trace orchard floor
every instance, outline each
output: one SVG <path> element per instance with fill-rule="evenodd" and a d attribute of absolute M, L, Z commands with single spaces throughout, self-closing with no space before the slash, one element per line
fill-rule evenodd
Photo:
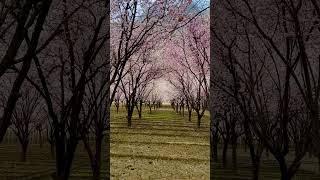
<path fill-rule="evenodd" d="M 147 109 L 143 116 L 142 120 L 138 120 L 135 115 L 131 128 L 127 128 L 127 122 L 123 121 L 125 114 L 113 112 L 115 118 L 111 126 L 111 179 L 171 179 L 184 179 L 205 180 L 209 179 L 209 132 L 208 119 L 206 118 L 201 128 L 197 128 L 195 121 L 189 122 L 181 116 L 176 114 L 172 109 L 160 109 L 150 114 Z"/>
<path fill-rule="evenodd" d="M 111 126 L 111 173 L 112 179 L 196 179 L 209 179 L 210 168 L 209 157 L 209 119 L 207 115 L 204 117 L 201 128 L 197 128 L 195 120 L 197 118 L 193 116 L 193 121 L 189 122 L 187 119 L 176 113 L 171 109 L 160 109 L 150 114 L 146 112 L 143 116 L 142 120 L 138 120 L 136 115 L 131 128 L 128 128 L 125 119 L 125 114 L 121 112 L 117 114 L 113 110 L 113 122 Z M 251 180 L 252 174 L 249 152 L 242 147 L 238 147 L 238 170 L 233 170 L 229 155 L 227 168 L 223 168 L 221 163 L 214 163 L 214 179 L 221 180 Z M 273 159 L 271 154 L 267 157 L 265 153 L 263 156 L 260 179 L 265 180 L 273 180 L 280 179 L 280 172 L 276 161 Z M 317 174 L 317 159 L 305 157 L 300 170 L 294 179 L 299 180 L 320 179 Z M 231 155 L 231 149 L 228 154 Z M 220 156 L 222 147 L 220 150 Z"/>
<path fill-rule="evenodd" d="M 138 120 L 136 114 L 132 123 L 132 127 L 128 129 L 124 109 L 117 113 L 112 109 L 111 136 L 111 180 L 167 179 L 171 180 L 190 179 L 198 180 L 205 179 L 209 179 L 209 123 L 208 116 L 204 117 L 204 121 L 201 128 L 197 128 L 194 120 L 191 122 L 169 109 L 160 109 L 149 114 L 147 110 L 144 112 L 142 120 Z M 50 148 L 46 145 L 41 148 L 37 145 L 31 145 L 28 155 L 28 161 L 24 163 L 19 163 L 19 149 L 17 145 L 0 144 L 0 179 L 17 180 L 31 179 L 38 180 L 50 180 L 49 176 L 55 169 L 55 164 L 50 154 Z M 232 180 L 251 179 L 252 173 L 251 173 L 249 153 L 245 152 L 243 148 L 239 147 L 238 156 L 238 170 L 234 171 L 231 166 L 223 169 L 221 163 L 215 164 L 214 179 L 221 180 Z M 86 180 L 90 179 L 91 171 L 87 154 L 82 145 L 79 145 L 73 166 L 70 180 Z M 264 154 L 261 170 L 261 180 L 271 180 L 280 179 L 279 169 L 276 163 L 271 156 L 267 158 Z M 296 180 L 312 180 L 320 179 L 316 174 L 317 170 L 317 160 L 312 158 L 307 157 L 303 162 L 302 168 L 298 173 Z M 107 174 L 104 165 L 102 169 L 102 175 Z"/>

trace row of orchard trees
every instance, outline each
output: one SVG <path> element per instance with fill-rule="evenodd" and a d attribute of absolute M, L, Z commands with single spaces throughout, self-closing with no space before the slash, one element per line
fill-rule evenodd
<path fill-rule="evenodd" d="M 125 101 L 125 105 L 127 113 L 127 118 L 128 126 L 131 126 L 132 122 L 132 117 L 135 109 L 137 109 L 140 118 L 141 120 L 142 108 L 142 104 L 145 99 L 143 98 L 150 96 L 151 92 L 154 88 L 152 85 L 154 84 L 154 81 L 160 78 L 162 74 L 162 70 L 161 66 L 157 62 L 157 58 L 152 56 L 154 47 L 143 47 L 139 52 L 131 57 L 128 62 L 128 66 L 126 68 L 126 75 L 120 80 L 120 84 L 119 89 L 121 92 Z"/>
<path fill-rule="evenodd" d="M 155 104 L 161 103 L 159 96 L 155 91 L 155 82 L 162 77 L 167 68 L 162 63 L 163 55 L 159 54 L 159 49 L 163 49 L 164 43 L 176 30 L 180 29 L 190 22 L 190 18 L 197 16 L 202 9 L 194 11 L 190 11 L 198 2 L 189 0 L 183 1 L 170 0 L 168 1 L 155 1 L 153 4 L 152 1 L 141 1 L 141 4 L 133 4 L 133 6 L 121 6 L 119 11 L 127 12 L 125 16 L 115 15 L 112 26 L 116 27 L 112 31 L 112 44 L 111 51 L 112 55 L 111 92 L 111 100 L 115 105 L 118 111 L 120 104 L 120 98 L 124 100 L 126 109 L 128 126 L 132 126 L 132 116 L 136 108 L 140 119 L 142 115 L 142 107 L 143 103 L 148 106 L 150 113 L 152 106 L 156 108 Z M 118 21 L 118 18 L 124 18 L 126 21 Z M 150 14 L 142 14 L 144 13 L 152 13 Z"/>
<path fill-rule="evenodd" d="M 67 0 L 56 1 L 48 0 L 26 1 L 1 1 L 0 22 L 1 45 L 0 60 L 1 101 L 0 116 L 0 141 L 2 142 L 8 128 L 12 129 L 21 144 L 22 160 L 26 160 L 27 149 L 32 131 L 38 131 L 40 137 L 45 127 L 50 135 L 49 141 L 55 154 L 56 166 L 56 172 L 52 175 L 52 179 L 68 179 L 75 152 L 80 141 L 85 142 L 91 127 L 94 131 L 96 149 L 93 156 L 89 157 L 95 179 L 99 178 L 103 134 L 107 127 L 108 113 L 107 108 L 109 101 L 108 80 L 106 76 L 110 70 L 109 55 L 108 51 L 110 35 L 109 27 L 110 7 L 109 1 Z M 89 156 L 93 147 L 88 145 L 87 149 Z"/>
<path fill-rule="evenodd" d="M 99 179 L 102 157 L 102 148 L 106 145 L 107 150 L 103 152 L 109 152 L 109 125 L 110 119 L 109 108 L 119 88 L 129 92 L 137 92 L 138 86 L 143 81 L 129 80 L 137 78 L 135 72 L 141 72 L 139 78 L 154 78 L 158 76 L 151 71 L 158 71 L 151 61 L 148 51 L 153 47 L 151 42 L 178 28 L 187 21 L 185 11 L 192 1 L 184 0 L 169 0 L 163 1 L 139 0 L 77 0 L 5 0 L 0 2 L 0 80 L 2 85 L 0 89 L 1 104 L 0 109 L 0 142 L 2 142 L 7 131 L 10 127 L 16 134 L 21 145 L 25 160 L 31 132 L 38 131 L 40 136 L 43 131 L 48 132 L 48 140 L 55 155 L 56 165 L 56 171 L 52 175 L 52 179 L 68 179 L 76 150 L 79 144 L 83 143 L 88 154 L 93 175 L 93 179 Z M 132 93 L 127 93 L 128 109 L 132 108 Z M 149 68 L 154 69 L 149 72 L 144 70 Z M 143 89 L 143 84 L 138 87 Z M 109 154 L 105 155 L 109 159 Z"/>
<path fill-rule="evenodd" d="M 156 90 L 156 88 L 153 83 L 152 86 L 151 84 L 147 90 L 147 88 L 139 89 L 137 93 L 136 99 L 134 101 L 134 105 L 137 111 L 139 119 L 141 120 L 142 118 L 142 113 L 144 108 L 148 108 L 150 115 L 153 111 L 162 106 L 163 100 L 159 93 Z M 125 108 L 125 110 L 129 110 L 127 108 L 127 100 L 123 91 L 119 90 L 121 91 L 117 92 L 114 101 L 114 105 L 116 109 L 116 113 L 119 113 L 119 111 L 121 107 Z M 155 82 L 156 79 L 151 80 Z"/>
<path fill-rule="evenodd" d="M 202 14 L 194 19 L 186 26 L 175 33 L 167 42 L 166 54 L 168 57 L 166 61 L 168 73 L 166 77 L 176 92 L 176 96 L 172 100 L 171 104 L 178 112 L 178 108 L 183 109 L 186 107 L 188 114 L 189 121 L 191 121 L 191 117 L 192 111 L 195 111 L 197 115 L 197 125 L 200 127 L 202 117 L 208 109 L 209 97 L 209 59 L 210 55 L 209 18 L 208 14 Z"/>
<path fill-rule="evenodd" d="M 317 0 L 258 0 L 254 1 L 248 0 L 227 0 L 225 1 L 211 1 L 211 23 L 210 27 L 211 43 L 211 86 L 210 91 L 211 97 L 210 101 L 211 121 L 211 156 L 212 162 L 217 162 L 217 134 L 220 130 L 219 123 L 224 123 L 230 130 L 239 129 L 245 138 L 245 142 L 249 149 L 252 163 L 254 179 L 258 179 L 262 154 L 264 150 L 270 152 L 277 161 L 279 165 L 282 180 L 292 179 L 299 168 L 308 150 L 320 159 L 319 103 L 320 89 L 319 59 L 320 55 L 319 37 L 320 5 Z M 228 137 L 223 139 L 232 141 L 232 137 Z M 230 122 L 223 120 L 232 117 Z M 226 104 L 232 107 L 226 109 Z"/>

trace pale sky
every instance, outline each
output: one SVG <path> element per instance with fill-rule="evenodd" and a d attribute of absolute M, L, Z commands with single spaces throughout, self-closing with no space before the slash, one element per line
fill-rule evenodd
<path fill-rule="evenodd" d="M 160 96 L 162 97 L 164 102 L 167 103 L 170 101 L 172 94 L 173 96 L 174 91 L 172 87 L 169 82 L 164 79 L 160 79 L 155 82 L 157 91 L 158 91 Z"/>

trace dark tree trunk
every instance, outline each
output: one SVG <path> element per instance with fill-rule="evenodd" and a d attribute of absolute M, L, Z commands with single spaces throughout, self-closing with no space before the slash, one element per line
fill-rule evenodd
<path fill-rule="evenodd" d="M 255 166 L 253 168 L 253 178 L 254 180 L 258 180 L 259 179 L 260 169 L 260 160 L 255 162 Z"/>
<path fill-rule="evenodd" d="M 55 147 L 55 146 L 53 142 L 49 142 L 50 144 L 50 151 L 52 159 L 56 158 L 55 157 L 55 149 L 54 151 Z"/>
<path fill-rule="evenodd" d="M 182 105 L 182 116 L 184 117 L 185 114 L 184 105 Z"/>
<path fill-rule="evenodd" d="M 42 144 L 43 146 L 42 141 L 42 133 L 40 129 L 38 130 L 39 136 L 39 140 L 40 148 L 42 148 Z"/>
<path fill-rule="evenodd" d="M 188 119 L 190 123 L 191 121 L 192 110 L 191 109 L 189 110 L 188 108 Z"/>
<path fill-rule="evenodd" d="M 318 155 L 318 173 L 320 173 L 320 152 Z"/>
<path fill-rule="evenodd" d="M 128 108 L 127 119 L 128 123 L 128 127 L 131 127 L 132 123 L 132 116 L 133 112 L 132 112 L 131 108 Z"/>
<path fill-rule="evenodd" d="M 142 106 L 143 104 L 141 100 L 140 99 L 138 110 L 139 120 L 143 119 L 142 118 Z"/>
<path fill-rule="evenodd" d="M 213 153 L 212 155 L 212 159 L 214 162 L 218 162 L 218 142 L 219 144 L 218 139 L 217 132 L 213 132 L 211 145 L 212 149 L 211 152 Z"/>
<path fill-rule="evenodd" d="M 198 128 L 200 128 L 201 122 L 201 117 L 199 113 L 198 112 L 197 120 L 197 124 Z"/>
<path fill-rule="evenodd" d="M 308 151 L 309 158 L 312 158 L 312 152 L 310 151 Z"/>
<path fill-rule="evenodd" d="M 252 163 L 254 167 L 253 168 L 253 176 L 254 180 L 258 180 L 259 179 L 260 169 L 261 163 L 260 165 L 261 159 L 261 154 L 262 153 L 258 152 L 255 154 L 254 153 L 254 147 L 253 145 L 249 145 L 249 146 L 251 157 L 253 153 L 253 160 L 252 158 L 253 163 Z M 256 150 L 258 151 L 258 149 Z"/>
<path fill-rule="evenodd" d="M 102 142 L 103 138 L 101 138 L 101 134 L 99 138 L 98 136 L 96 139 L 96 151 L 94 160 L 95 160 L 94 164 L 92 164 L 93 178 L 91 179 L 95 180 L 99 180 L 101 175 L 101 154 Z"/>
<path fill-rule="evenodd" d="M 116 113 L 120 112 L 119 111 L 119 106 L 120 105 L 116 106 Z"/>
<path fill-rule="evenodd" d="M 132 123 L 132 119 L 133 113 L 135 107 L 135 103 L 133 102 L 129 102 L 127 105 L 127 115 L 128 127 L 131 127 Z"/>
<path fill-rule="evenodd" d="M 260 167 L 260 162 L 261 154 L 262 153 L 258 152 L 258 148 L 256 153 L 255 151 L 255 148 L 253 142 L 252 144 L 252 140 L 247 140 L 248 144 L 247 144 L 249 148 L 251 158 L 253 169 L 253 180 L 257 180 L 259 179 Z"/>
<path fill-rule="evenodd" d="M 281 176 L 281 180 L 290 180 L 291 178 L 290 179 L 287 166 L 287 162 L 286 164 L 284 157 L 280 157 L 279 159 L 278 157 L 278 161 L 280 168 Z"/>
<path fill-rule="evenodd" d="M 232 142 L 232 157 L 233 169 L 237 169 L 237 144 L 236 140 Z"/>
<path fill-rule="evenodd" d="M 223 167 L 226 167 L 227 165 L 227 155 L 228 149 L 229 141 L 230 140 L 226 139 L 225 138 L 223 148 L 223 152 L 222 157 Z"/>
<path fill-rule="evenodd" d="M 21 151 L 21 160 L 22 162 L 26 162 L 27 153 L 28 143 L 29 142 L 24 142 L 22 143 L 21 144 L 21 148 L 22 146 Z"/>
<path fill-rule="evenodd" d="M 60 143 L 57 143 L 56 148 L 56 160 L 57 172 L 56 172 L 52 174 L 52 178 L 55 180 L 68 180 L 70 175 L 71 168 L 75 152 L 77 145 L 77 141 L 73 139 L 76 139 L 76 137 L 71 137 L 68 143 L 67 144 L 67 150 L 65 153 L 65 149 L 57 150 L 60 147 L 64 147 L 64 142 L 58 141 L 56 141 Z"/>

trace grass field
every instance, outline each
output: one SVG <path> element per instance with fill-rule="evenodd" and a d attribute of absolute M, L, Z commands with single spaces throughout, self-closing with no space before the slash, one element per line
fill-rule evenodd
<path fill-rule="evenodd" d="M 125 117 L 126 115 L 123 108 L 118 114 L 112 109 L 111 134 L 111 179 L 119 180 L 126 179 L 192 179 L 196 180 L 209 179 L 209 119 L 205 115 L 201 129 L 197 128 L 195 118 L 192 122 L 188 122 L 187 119 L 177 114 L 170 109 L 160 109 L 149 114 L 147 110 L 144 112 L 142 120 L 138 120 L 137 115 L 134 115 L 132 127 L 128 129 Z M 47 145 L 41 148 L 37 144 L 32 145 L 28 153 L 28 161 L 24 163 L 19 163 L 19 148 L 17 145 L 1 144 L 0 149 L 0 179 L 20 180 L 27 179 L 43 180 L 50 179 L 49 174 L 55 170 L 54 160 L 51 158 L 49 148 Z M 215 168 L 215 179 L 221 180 L 242 179 L 250 179 L 251 175 L 249 154 L 240 148 L 238 158 L 238 171 L 233 171 L 231 167 L 224 169 L 220 163 L 214 164 Z M 71 179 L 74 180 L 90 179 L 91 171 L 86 152 L 80 144 L 72 169 Z M 261 169 L 261 179 L 268 180 L 279 179 L 280 173 L 276 163 L 271 157 L 264 157 Z M 315 176 L 317 160 L 306 158 L 296 178 L 305 180 L 312 179 L 320 179 Z M 102 168 L 103 174 L 107 173 L 105 168 Z"/>
<path fill-rule="evenodd" d="M 126 121 L 123 121 L 125 114 L 121 113 L 117 114 L 113 113 L 114 121 L 111 127 L 111 138 L 112 142 L 111 147 L 111 169 L 112 179 L 194 179 L 200 180 L 209 178 L 209 131 L 207 117 L 201 129 L 196 128 L 196 121 L 189 122 L 181 116 L 177 114 L 170 109 L 161 109 L 150 114 L 146 110 L 141 121 L 136 116 L 134 118 L 132 129 L 127 127 Z"/>

